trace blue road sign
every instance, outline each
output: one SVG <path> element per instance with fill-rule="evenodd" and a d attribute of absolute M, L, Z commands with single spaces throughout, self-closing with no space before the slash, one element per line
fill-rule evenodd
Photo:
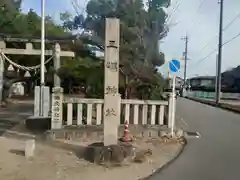
<path fill-rule="evenodd" d="M 169 64 L 169 68 L 171 72 L 175 73 L 179 71 L 180 69 L 180 61 L 176 59 L 174 59 L 170 61 Z"/>

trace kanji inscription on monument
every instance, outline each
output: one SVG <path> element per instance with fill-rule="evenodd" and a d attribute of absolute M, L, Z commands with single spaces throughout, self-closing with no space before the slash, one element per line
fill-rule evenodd
<path fill-rule="evenodd" d="M 114 109 L 112 108 L 110 109 L 106 109 L 105 116 L 116 116 L 116 113 Z"/>
<path fill-rule="evenodd" d="M 105 89 L 105 94 L 110 94 L 114 95 L 118 93 L 118 89 L 114 86 L 107 86 L 106 91 Z"/>
<path fill-rule="evenodd" d="M 110 69 L 111 71 L 116 72 L 118 71 L 118 62 L 112 62 L 108 61 L 107 63 L 106 61 L 106 68 Z"/>
<path fill-rule="evenodd" d="M 53 120 L 54 121 L 59 121 L 60 119 L 60 104 L 59 100 L 60 98 L 58 94 L 53 94 L 54 98 L 52 99 L 54 100 L 53 103 L 53 112 L 52 112 L 54 117 Z"/>
<path fill-rule="evenodd" d="M 53 103 L 52 110 L 52 129 L 57 129 L 62 126 L 62 88 L 58 87 L 56 87 L 53 89 L 52 98 L 52 105 Z"/>

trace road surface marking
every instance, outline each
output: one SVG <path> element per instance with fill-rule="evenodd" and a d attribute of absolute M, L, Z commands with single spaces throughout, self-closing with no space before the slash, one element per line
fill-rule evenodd
<path fill-rule="evenodd" d="M 187 127 L 188 125 L 188 124 L 182 117 L 181 120 Z"/>

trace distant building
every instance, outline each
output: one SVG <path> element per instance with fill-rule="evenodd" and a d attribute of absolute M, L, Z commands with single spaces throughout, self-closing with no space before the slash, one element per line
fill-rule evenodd
<path fill-rule="evenodd" d="M 176 79 L 176 89 L 178 89 L 179 90 L 183 84 L 184 82 L 184 80 L 180 77 L 177 76 Z M 172 79 L 170 79 L 170 87 L 172 87 Z"/>
<path fill-rule="evenodd" d="M 184 83 L 184 79 L 182 79 L 182 78 L 177 76 L 176 79 L 176 88 L 180 89 L 181 87 Z"/>
<path fill-rule="evenodd" d="M 199 76 L 195 77 L 188 79 L 188 83 L 191 90 L 198 91 L 213 91 L 215 90 L 216 82 L 215 78 L 217 77 L 214 76 Z"/>
<path fill-rule="evenodd" d="M 191 87 L 215 87 L 215 76 L 197 76 L 199 77 L 195 77 L 188 79 L 188 81 Z"/>

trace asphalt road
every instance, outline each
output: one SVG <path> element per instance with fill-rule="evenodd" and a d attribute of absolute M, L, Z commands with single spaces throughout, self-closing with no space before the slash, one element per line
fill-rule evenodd
<path fill-rule="evenodd" d="M 230 112 L 188 100 L 179 98 L 177 105 L 177 117 L 182 117 L 187 126 L 190 131 L 196 131 L 201 133 L 201 139 L 189 139 L 188 144 L 179 158 L 169 166 L 158 172 L 147 180 L 236 180 L 240 179 L 240 115 L 235 114 Z"/>

